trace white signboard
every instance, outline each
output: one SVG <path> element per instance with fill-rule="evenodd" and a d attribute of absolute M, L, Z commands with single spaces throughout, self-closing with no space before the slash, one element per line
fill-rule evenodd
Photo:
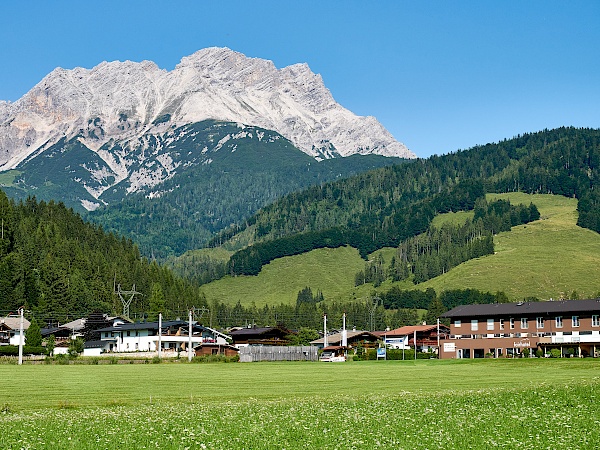
<path fill-rule="evenodd" d="M 455 352 L 455 343 L 444 343 L 443 346 L 443 351 L 446 352 Z"/>
<path fill-rule="evenodd" d="M 386 338 L 384 342 L 388 345 L 403 345 L 404 343 L 404 338 Z"/>

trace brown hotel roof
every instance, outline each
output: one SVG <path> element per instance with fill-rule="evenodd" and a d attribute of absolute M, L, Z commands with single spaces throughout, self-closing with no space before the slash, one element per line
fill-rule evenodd
<path fill-rule="evenodd" d="M 595 312 L 600 314 L 600 299 L 591 299 L 589 300 L 571 300 L 528 302 L 463 305 L 456 307 L 442 315 L 441 317 L 452 318 L 486 316 L 484 317 L 519 315 L 531 315 L 538 314 L 553 315 L 559 313 L 572 313 Z"/>

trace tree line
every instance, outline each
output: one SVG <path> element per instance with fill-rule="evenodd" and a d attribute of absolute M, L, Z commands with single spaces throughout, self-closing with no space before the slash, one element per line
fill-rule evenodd
<path fill-rule="evenodd" d="M 228 272 L 232 275 L 257 275 L 263 266 L 276 258 L 301 254 L 317 248 L 335 248 L 347 245 L 357 248 L 363 258 L 374 251 L 384 247 L 397 246 L 402 240 L 426 231 L 436 213 L 469 209 L 474 207 L 476 199 L 484 195 L 483 184 L 478 180 L 465 180 L 452 187 L 448 192 L 437 194 L 430 198 L 394 212 L 393 216 L 381 222 L 376 217 L 380 214 L 374 212 L 373 217 L 366 223 L 346 228 L 337 226 L 323 230 L 309 231 L 290 235 L 271 240 L 262 241 L 238 251 L 231 256 L 228 265 Z"/>
<path fill-rule="evenodd" d="M 493 235 L 501 231 L 510 231 L 511 227 L 540 219 L 540 213 L 535 205 L 511 205 L 509 200 L 498 200 L 488 203 L 484 197 L 475 201 L 474 219 L 468 219 L 462 224 L 446 223 L 439 227 L 430 226 L 426 232 L 407 239 L 400 244 L 387 267 L 381 254 L 365 264 L 365 269 L 355 274 L 355 286 L 372 282 L 376 288 L 385 280 L 400 281 L 411 278 L 415 285 L 443 274 L 465 261 L 494 253 Z"/>

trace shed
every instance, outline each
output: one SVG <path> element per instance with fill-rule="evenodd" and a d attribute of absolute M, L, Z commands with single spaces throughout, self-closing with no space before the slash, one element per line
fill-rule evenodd
<path fill-rule="evenodd" d="M 108 351 L 108 341 L 95 340 L 97 341 L 86 341 L 84 347 L 83 356 L 100 356 L 104 352 Z"/>

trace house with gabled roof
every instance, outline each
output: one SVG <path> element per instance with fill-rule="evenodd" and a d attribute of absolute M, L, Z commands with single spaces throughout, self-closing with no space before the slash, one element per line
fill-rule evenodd
<path fill-rule="evenodd" d="M 441 342 L 449 336 L 449 327 L 443 324 L 437 325 L 429 325 L 426 324 L 422 325 L 406 326 L 387 331 L 379 331 L 373 332 L 385 342 L 387 348 L 396 349 L 415 349 L 415 336 L 416 338 L 416 345 L 417 351 L 424 352 L 432 351 L 436 353 L 438 345 L 438 335 Z"/>
<path fill-rule="evenodd" d="M 379 337 L 373 333 L 368 331 L 346 330 L 347 340 L 347 348 L 354 348 L 359 345 L 365 348 L 374 348 L 378 346 Z M 343 332 L 338 332 L 327 335 L 327 347 L 338 347 L 342 346 L 343 336 Z M 310 342 L 311 345 L 321 349 L 325 348 L 325 337 L 320 338 Z"/>
<path fill-rule="evenodd" d="M 0 317 L 0 345 L 19 345 L 21 336 L 20 331 L 20 316 L 16 315 L 10 315 L 6 317 Z M 24 318 L 23 321 L 23 330 L 24 332 L 29 328 L 30 322 Z"/>
<path fill-rule="evenodd" d="M 189 330 L 189 322 L 180 320 L 162 321 L 160 334 L 158 322 L 119 323 L 113 326 L 96 330 L 100 336 L 99 341 L 89 345 L 90 349 L 94 348 L 97 353 L 99 347 L 101 352 L 154 352 L 158 350 L 159 334 L 161 344 L 161 350 L 168 352 L 186 351 L 190 341 Z M 191 340 L 192 348 L 203 343 L 214 343 L 225 345 L 230 341 L 230 337 L 216 330 L 192 322 L 192 333 Z"/>
<path fill-rule="evenodd" d="M 288 345 L 289 342 L 287 338 L 291 331 L 283 327 L 255 327 L 241 328 L 231 332 L 231 337 L 233 341 L 233 345 L 238 348 L 250 345 L 276 345 L 274 346 Z"/>

